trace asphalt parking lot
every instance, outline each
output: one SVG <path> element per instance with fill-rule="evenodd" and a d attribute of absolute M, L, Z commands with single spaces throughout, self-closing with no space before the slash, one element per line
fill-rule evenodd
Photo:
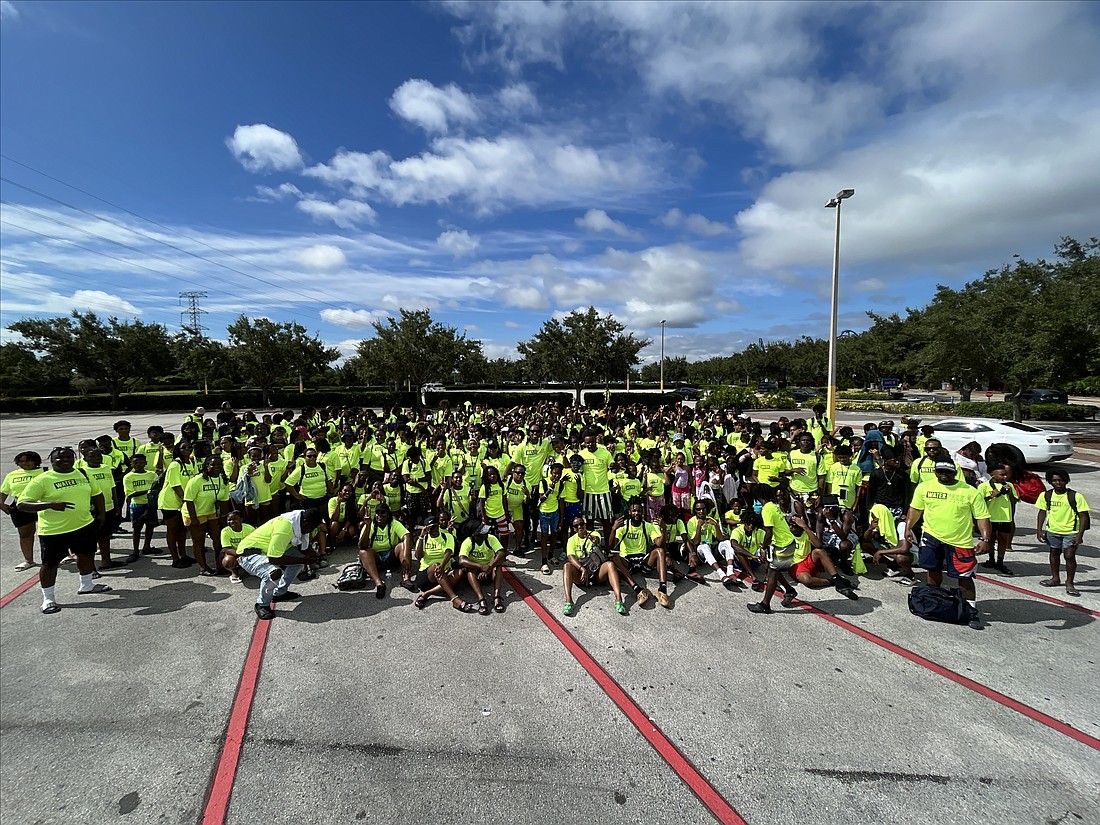
<path fill-rule="evenodd" d="M 104 573 L 110 594 L 78 598 L 74 572 L 58 576 L 59 615 L 43 616 L 32 571 L 13 572 L 20 557 L 14 529 L 4 519 L 0 534 L 0 818 L 7 823 L 279 823 L 566 822 L 931 823 L 1100 823 L 1100 719 L 1094 700 L 1100 641 L 1100 528 L 1094 528 L 1080 554 L 1077 601 L 1037 585 L 1048 569 L 1034 539 L 1034 509 L 1025 505 L 1019 515 L 1013 578 L 982 578 L 977 588 L 986 630 L 925 623 L 908 613 L 904 588 L 873 573 L 862 579 L 858 602 L 829 591 L 802 593 L 802 606 L 759 617 L 744 610 L 750 595 L 686 581 L 673 587 L 671 611 L 649 604 L 620 617 L 601 588 L 580 595 L 575 615 L 563 617 L 560 575 L 546 576 L 518 560 L 504 615 L 461 615 L 439 601 L 420 613 L 400 587 L 385 599 L 333 590 L 338 564 L 296 587 L 304 597 L 257 626 L 252 587 L 172 569 L 166 556 L 144 557 L 132 567 Z M 0 458 L 109 431 L 113 415 L 11 417 L 0 422 Z M 1100 517 L 1100 459 L 1084 454 L 1062 463 Z M 127 415 L 139 436 L 148 423 L 181 420 L 182 415 Z M 335 560 L 351 561 L 352 548 L 341 548 Z"/>

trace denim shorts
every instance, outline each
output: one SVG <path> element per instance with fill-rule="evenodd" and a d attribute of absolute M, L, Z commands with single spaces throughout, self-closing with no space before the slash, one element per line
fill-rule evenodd
<path fill-rule="evenodd" d="M 1051 552 L 1059 552 L 1065 550 L 1070 549 L 1073 541 L 1076 537 L 1076 533 L 1070 534 L 1059 534 L 1046 531 L 1046 542 Z"/>
<path fill-rule="evenodd" d="M 555 511 L 550 513 L 546 513 L 539 511 L 539 529 L 544 534 L 551 534 L 557 532 L 560 521 L 560 511 Z"/>

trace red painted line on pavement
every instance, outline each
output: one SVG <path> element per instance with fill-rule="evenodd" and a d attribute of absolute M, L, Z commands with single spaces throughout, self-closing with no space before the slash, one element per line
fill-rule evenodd
<path fill-rule="evenodd" d="M 1100 751 L 1100 740 L 1011 697 L 949 669 L 866 630 L 825 612 L 813 605 L 797 600 L 796 605 L 895 654 L 900 656 L 977 693 L 1094 749 Z"/>
<path fill-rule="evenodd" d="M 247 725 L 271 625 L 271 620 L 257 620 L 255 626 L 230 714 L 222 747 L 220 751 L 201 820 L 201 825 L 224 825 L 245 736 Z"/>
<path fill-rule="evenodd" d="M 36 574 L 7 594 L 0 598 L 0 609 L 1 609 L 18 597 L 35 586 L 39 581 L 39 574 Z"/>
<path fill-rule="evenodd" d="M 747 825 L 747 823 L 661 730 L 646 716 L 645 712 L 549 611 L 545 608 L 510 570 L 505 569 L 504 573 L 511 586 L 611 699 L 714 816 L 723 825 Z"/>
<path fill-rule="evenodd" d="M 984 582 L 1005 588 L 1022 594 L 1027 595 L 1097 617 L 1100 617 L 1100 612 L 1092 610 L 1081 605 L 1066 601 L 1046 595 L 1042 593 L 1030 590 L 979 574 L 975 578 Z"/>

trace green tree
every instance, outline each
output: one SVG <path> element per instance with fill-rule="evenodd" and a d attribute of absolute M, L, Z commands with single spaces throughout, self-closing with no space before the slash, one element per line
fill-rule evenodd
<path fill-rule="evenodd" d="M 0 396 L 20 396 L 30 393 L 41 394 L 52 390 L 64 392 L 68 389 L 71 377 L 71 371 L 63 369 L 58 363 L 52 361 L 46 356 L 40 358 L 32 351 L 14 342 L 0 344 Z"/>
<path fill-rule="evenodd" d="M 670 385 L 681 384 L 689 380 L 689 363 L 686 356 L 665 357 L 664 372 L 664 378 L 666 386 Z M 661 373 L 659 361 L 644 365 L 641 370 L 641 381 L 654 383 L 659 382 Z"/>
<path fill-rule="evenodd" d="M 638 353 L 650 343 L 650 339 L 638 339 L 631 333 L 624 333 L 625 327 L 610 315 L 602 316 L 591 306 L 584 310 L 575 310 L 560 320 L 552 318 L 544 322 L 539 332 L 529 340 L 518 344 L 517 349 L 525 358 L 528 377 L 538 381 L 558 380 L 573 386 L 578 402 L 582 388 L 595 381 L 622 380 L 629 370 L 638 364 Z"/>
<path fill-rule="evenodd" d="M 24 319 L 10 325 L 11 329 L 23 335 L 28 341 L 17 345 L 33 353 L 44 355 L 49 366 L 60 368 L 94 381 L 106 388 L 111 397 L 111 409 L 117 408 L 120 394 L 141 383 L 147 375 L 175 371 L 167 328 L 158 324 L 147 324 L 140 321 L 122 322 L 112 316 L 105 323 L 95 313 L 74 311 L 70 318 Z"/>
<path fill-rule="evenodd" d="M 263 391 L 264 405 L 270 405 L 270 390 L 283 380 L 301 374 L 306 378 L 312 378 L 326 370 L 339 356 L 338 349 L 326 347 L 321 339 L 309 336 L 305 328 L 296 322 L 275 322 L 265 318 L 251 319 L 241 314 L 235 322 L 227 327 L 230 354 L 244 380 L 253 384 Z"/>
<path fill-rule="evenodd" d="M 433 321 L 429 311 L 400 309 L 400 318 L 388 317 L 385 322 L 373 322 L 374 336 L 359 343 L 357 350 L 361 368 L 407 385 L 411 389 L 418 389 L 425 381 L 446 380 L 455 372 L 460 372 L 467 360 L 482 357 L 481 345 L 479 341 L 469 339 L 452 327 Z"/>
<path fill-rule="evenodd" d="M 191 328 L 186 329 L 172 338 L 171 345 L 180 373 L 196 384 L 200 389 L 206 387 L 210 381 L 217 379 L 226 379 L 238 384 L 237 366 L 229 348 L 220 342 L 207 338 Z"/>

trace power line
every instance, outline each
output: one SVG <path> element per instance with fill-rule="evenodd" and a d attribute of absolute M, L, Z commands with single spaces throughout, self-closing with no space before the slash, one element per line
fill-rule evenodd
<path fill-rule="evenodd" d="M 129 266 L 134 266 L 165 277 L 190 285 L 187 280 L 143 265 L 135 262 L 122 259 L 99 250 L 84 246 L 69 239 L 56 237 L 13 222 L 6 218 L 0 218 L 0 222 L 48 240 L 69 244 L 80 249 Z M 89 285 L 86 281 L 78 281 L 51 273 L 50 278 L 55 278 L 85 288 Z M 298 320 L 307 321 L 305 317 L 297 313 L 287 312 L 289 316 Z M 65 222 L 43 215 L 47 218 L 63 225 L 71 226 Z M 27 211 L 34 211 L 18 205 L 3 203 L 23 209 Z M 166 310 L 156 309 L 151 311 L 167 314 Z M 108 239 L 104 239 L 110 242 L 125 246 L 119 242 Z M 247 298 L 247 294 L 238 294 L 238 297 Z M 233 291 L 225 290 L 226 294 L 233 295 Z"/>
<path fill-rule="evenodd" d="M 176 250 L 182 253 L 254 281 L 295 294 L 312 302 L 325 304 L 335 309 L 347 308 L 321 299 L 314 295 L 307 295 L 282 284 L 275 283 L 239 270 L 180 247 L 82 208 L 0 175 L 0 181 L 7 183 L 73 210 L 118 227 L 126 231 Z M 141 254 L 152 254 L 145 251 Z"/>

